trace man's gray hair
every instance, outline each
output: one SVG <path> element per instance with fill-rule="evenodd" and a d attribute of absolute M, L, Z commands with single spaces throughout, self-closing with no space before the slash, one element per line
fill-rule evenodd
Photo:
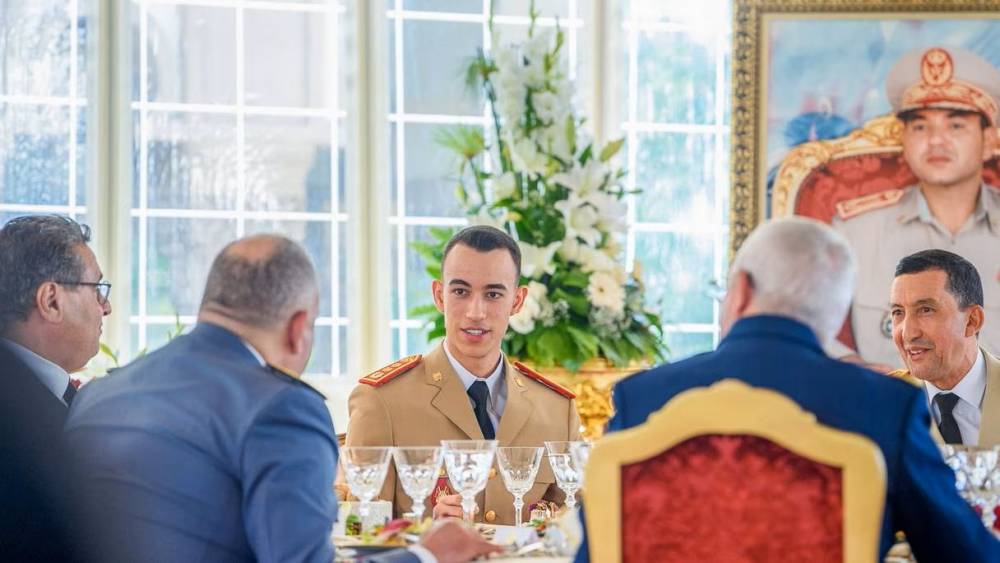
<path fill-rule="evenodd" d="M 310 258 L 299 244 L 281 235 L 256 235 L 235 241 L 226 246 L 213 261 L 200 307 L 212 309 L 245 324 L 260 327 L 268 327 L 282 321 L 289 314 L 299 307 L 305 298 L 311 298 L 318 290 L 316 271 Z M 271 246 L 261 253 L 245 252 L 233 247 L 260 242 Z"/>
<path fill-rule="evenodd" d="M 825 224 L 815 220 L 798 217 L 772 220 L 753 231 L 737 253 L 732 266 L 732 272 L 744 271 L 750 276 L 754 289 L 755 303 L 760 312 L 787 316 L 804 323 L 812 329 L 822 344 L 830 343 L 844 323 L 852 298 L 856 281 L 856 267 L 854 254 L 845 238 Z"/>
<path fill-rule="evenodd" d="M 5 333 L 10 326 L 17 322 L 27 320 L 29 313 L 34 309 L 36 292 L 42 283 L 53 281 L 60 282 L 80 282 L 86 268 L 77 249 L 90 241 L 90 228 L 67 217 L 55 215 L 31 215 L 13 218 L 0 229 L 0 334 Z"/>

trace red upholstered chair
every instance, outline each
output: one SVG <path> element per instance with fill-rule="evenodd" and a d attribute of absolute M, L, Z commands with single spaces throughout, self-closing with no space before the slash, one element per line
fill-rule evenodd
<path fill-rule="evenodd" d="M 873 119 L 860 128 L 841 138 L 804 143 L 792 149 L 783 160 L 775 177 L 769 211 L 772 218 L 795 214 L 808 216 L 830 223 L 835 214 L 835 206 L 839 202 L 887 190 L 904 188 L 916 183 L 916 179 L 902 156 L 901 135 L 903 124 L 892 114 Z M 1000 148 L 986 164 L 983 176 L 987 184 L 1000 189 Z"/>
<path fill-rule="evenodd" d="M 865 437 L 826 427 L 788 398 L 771 390 L 754 388 L 735 380 L 726 380 L 707 388 L 693 389 L 677 396 L 640 426 L 607 436 L 596 443 L 586 470 L 587 527 L 591 562 L 699 561 L 754 562 L 787 561 L 877 561 L 886 483 L 884 463 L 879 447 Z"/>

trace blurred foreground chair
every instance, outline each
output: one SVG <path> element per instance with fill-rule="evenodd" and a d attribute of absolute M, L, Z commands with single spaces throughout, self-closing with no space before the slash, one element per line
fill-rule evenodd
<path fill-rule="evenodd" d="M 595 444 L 586 472 L 586 520 L 591 562 L 691 561 L 869 561 L 877 561 L 886 489 L 884 460 L 878 447 L 866 437 L 823 426 L 794 402 L 775 391 L 755 388 L 730 378 L 707 388 L 692 389 L 677 396 L 640 426 L 606 436 Z"/>

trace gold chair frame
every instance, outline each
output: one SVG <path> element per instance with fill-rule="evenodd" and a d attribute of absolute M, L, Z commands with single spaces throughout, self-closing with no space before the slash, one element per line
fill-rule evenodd
<path fill-rule="evenodd" d="M 622 562 L 621 467 L 648 459 L 696 436 L 710 434 L 752 435 L 764 438 L 800 456 L 841 469 L 843 489 L 843 552 L 845 561 L 877 561 L 886 489 L 886 474 L 883 456 L 877 445 L 866 437 L 821 425 L 814 416 L 780 393 L 767 389 L 755 388 L 735 379 L 726 379 L 706 388 L 691 389 L 676 396 L 642 425 L 606 436 L 595 443 L 585 474 L 587 504 L 592 508 L 586 514 L 586 528 L 589 540 L 590 561 L 604 563 Z"/>

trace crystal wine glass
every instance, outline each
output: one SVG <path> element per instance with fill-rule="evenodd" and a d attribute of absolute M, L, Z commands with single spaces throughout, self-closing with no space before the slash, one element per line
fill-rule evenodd
<path fill-rule="evenodd" d="M 956 464 L 966 480 L 966 488 L 963 495 L 970 504 L 980 508 L 982 523 L 991 530 L 995 519 L 994 508 L 996 503 L 997 471 L 1000 460 L 1000 447 L 983 448 L 972 446 L 959 446 L 954 447 L 954 459 Z"/>
<path fill-rule="evenodd" d="M 372 501 L 382 488 L 387 473 L 392 447 L 375 447 L 345 446 L 340 448 L 340 461 L 351 493 L 360 500 L 358 514 L 364 526 L 368 520 Z"/>
<path fill-rule="evenodd" d="M 542 457 L 543 447 L 500 447 L 497 451 L 497 460 L 506 489 L 514 496 L 515 526 L 522 526 L 523 497 L 533 486 Z"/>
<path fill-rule="evenodd" d="M 393 453 L 398 477 L 403 488 L 412 501 L 411 512 L 415 514 L 417 520 L 422 519 L 425 509 L 425 501 L 436 485 L 443 452 L 440 447 L 396 447 Z"/>
<path fill-rule="evenodd" d="M 485 488 L 494 459 L 497 446 L 497 440 L 442 440 L 444 460 L 451 485 L 455 488 L 462 498 L 463 517 L 468 521 L 473 521 L 476 507 L 475 496 Z"/>
<path fill-rule="evenodd" d="M 592 443 L 588 441 L 584 441 L 575 441 L 570 443 L 570 449 L 572 458 L 581 475 L 581 489 L 583 486 L 583 478 L 585 475 L 586 468 L 592 448 Z"/>
<path fill-rule="evenodd" d="M 565 441 L 546 441 L 545 446 L 547 450 L 549 462 L 555 476 L 558 486 L 566 493 L 566 506 L 571 509 L 577 506 L 575 495 L 581 486 L 582 478 L 582 472 L 573 459 L 570 446 L 575 442 Z"/>

